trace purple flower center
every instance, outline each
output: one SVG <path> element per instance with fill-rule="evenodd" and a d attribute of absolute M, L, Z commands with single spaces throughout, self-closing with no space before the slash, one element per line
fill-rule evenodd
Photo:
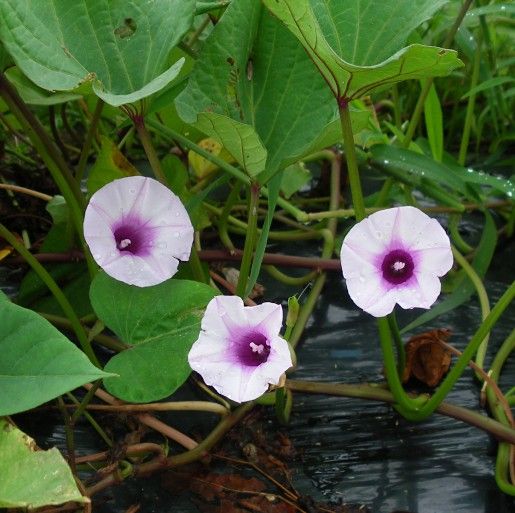
<path fill-rule="evenodd" d="M 145 230 L 140 229 L 132 223 L 130 224 L 123 224 L 116 228 L 113 233 L 118 250 L 140 256 L 144 256 L 147 252 L 146 246 L 148 242 L 148 237 L 145 236 Z"/>
<path fill-rule="evenodd" d="M 384 258 L 381 266 L 383 277 L 386 280 L 390 283 L 397 285 L 404 283 L 412 277 L 414 269 L 414 263 L 410 254 L 404 250 L 398 249 L 389 252 Z"/>
<path fill-rule="evenodd" d="M 241 364 L 245 366 L 256 367 L 267 361 L 270 351 L 270 345 L 266 336 L 258 332 L 245 333 L 239 340 L 238 339 L 236 352 L 237 358 Z"/>

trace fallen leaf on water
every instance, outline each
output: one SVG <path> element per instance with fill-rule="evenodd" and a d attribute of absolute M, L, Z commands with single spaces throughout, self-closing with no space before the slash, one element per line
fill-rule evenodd
<path fill-rule="evenodd" d="M 441 345 L 439 341 L 447 342 L 452 332 L 447 329 L 437 329 L 414 336 L 405 344 L 406 356 L 406 364 L 404 370 L 402 379 L 403 383 L 407 382 L 411 377 L 415 377 L 420 381 L 430 387 L 436 387 L 440 382 L 449 369 L 451 361 L 451 352 Z"/>

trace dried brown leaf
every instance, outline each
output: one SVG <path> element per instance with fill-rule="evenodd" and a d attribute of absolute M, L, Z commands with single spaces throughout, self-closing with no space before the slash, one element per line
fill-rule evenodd
<path fill-rule="evenodd" d="M 436 387 L 440 382 L 449 369 L 451 361 L 451 352 L 441 345 L 439 341 L 447 342 L 452 332 L 447 329 L 437 329 L 414 336 L 405 344 L 406 356 L 406 365 L 404 370 L 402 379 L 403 383 L 407 382 L 412 376 L 430 387 Z"/>

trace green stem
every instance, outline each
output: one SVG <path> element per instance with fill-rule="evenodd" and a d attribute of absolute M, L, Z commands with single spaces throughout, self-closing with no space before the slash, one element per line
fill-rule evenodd
<path fill-rule="evenodd" d="M 392 92 L 394 111 L 394 116 L 395 124 L 396 128 L 400 131 L 402 130 L 402 122 L 400 101 L 398 85 L 396 82 L 392 87 Z"/>
<path fill-rule="evenodd" d="M 448 226 L 452 241 L 453 241 L 459 251 L 466 253 L 470 253 L 475 249 L 467 243 L 461 236 L 459 232 L 459 224 L 461 220 L 462 216 L 461 214 L 453 214 L 449 216 L 449 221 Z"/>
<path fill-rule="evenodd" d="M 434 79 L 431 77 L 424 81 L 417 103 L 409 123 L 407 131 L 403 141 L 403 147 L 408 148 L 418 125 L 423 111 L 425 101 Z M 443 48 L 448 48 L 451 44 L 464 17 L 469 8 L 472 3 L 472 0 L 465 0 L 461 7 L 452 27 L 449 31 L 446 38 L 442 44 Z"/>
<path fill-rule="evenodd" d="M 465 165 L 470 137 L 474 113 L 476 94 L 472 93 L 468 98 L 466 113 L 465 119 L 459 151 L 458 162 L 461 166 Z M 476 46 L 476 51 L 474 57 L 472 74 L 470 86 L 472 89 L 478 84 L 481 59 L 481 39 L 479 39 Z"/>
<path fill-rule="evenodd" d="M 113 442 L 88 411 L 83 411 L 83 415 L 93 428 L 105 442 L 109 448 L 114 446 Z M 76 405 L 80 407 L 81 403 L 70 393 L 67 393 L 67 397 Z"/>
<path fill-rule="evenodd" d="M 390 388 L 399 406 L 400 413 L 408 419 L 418 421 L 430 416 L 447 395 L 474 356 L 480 345 L 504 311 L 515 297 L 515 281 L 505 292 L 479 327 L 460 357 L 439 387 L 430 399 L 420 403 L 420 396 L 417 400 L 418 404 L 413 402 L 402 388 L 396 371 L 387 320 L 383 318 L 379 319 L 381 341 L 385 362 L 385 370 Z M 386 327 L 387 333 L 383 333 Z"/>
<path fill-rule="evenodd" d="M 454 258 L 462 268 L 474 286 L 480 303 L 482 320 L 484 322 L 490 312 L 490 306 L 488 296 L 483 282 L 469 262 L 459 252 L 453 245 L 452 250 Z M 484 361 L 488 345 L 489 335 L 488 332 L 478 349 L 475 359 L 476 365 L 483 369 L 484 366 Z M 476 377 L 480 380 L 483 380 L 480 374 L 476 373 Z"/>
<path fill-rule="evenodd" d="M 160 181 L 162 184 L 167 185 L 167 181 L 162 168 L 161 163 L 158 157 L 150 135 L 146 127 L 144 117 L 139 115 L 137 115 L 132 118 L 145 152 L 156 179 Z"/>
<path fill-rule="evenodd" d="M 302 276 L 291 276 L 286 274 L 281 271 L 275 266 L 270 264 L 262 266 L 266 272 L 275 279 L 287 285 L 294 286 L 299 286 L 304 285 L 317 277 L 319 273 L 315 270 L 311 271 L 307 273 Z"/>
<path fill-rule="evenodd" d="M 217 156 L 205 150 L 176 131 L 150 118 L 145 121 L 148 126 L 170 140 L 176 141 L 185 147 L 193 151 L 214 164 L 238 180 L 244 185 L 251 185 L 251 178 L 239 169 L 229 164 Z M 307 222 L 307 213 L 299 209 L 283 198 L 279 197 L 277 203 L 280 207 L 292 215 L 298 222 Z M 262 186 L 261 193 L 268 198 L 268 189 Z"/>
<path fill-rule="evenodd" d="M 98 98 L 93 115 L 91 120 L 81 152 L 75 176 L 77 183 L 80 184 L 84 175 L 85 169 L 89 154 L 101 115 L 104 105 L 104 101 L 100 98 Z"/>
<path fill-rule="evenodd" d="M 72 426 L 77 422 L 81 415 L 85 412 L 86 408 L 93 398 L 97 389 L 98 389 L 102 382 L 101 380 L 97 380 L 90 389 L 89 389 L 77 408 L 72 415 L 70 419 Z M 70 393 L 67 395 L 72 397 L 74 396 Z"/>
<path fill-rule="evenodd" d="M 203 283 L 209 283 L 209 279 L 206 275 L 202 266 L 198 253 L 197 248 L 193 244 L 191 251 L 189 262 L 193 275 L 196 281 Z"/>
<path fill-rule="evenodd" d="M 238 199 L 240 191 L 240 184 L 235 184 L 232 188 L 226 201 L 220 216 L 218 222 L 219 233 L 220 239 L 226 248 L 232 253 L 236 249 L 230 238 L 227 227 L 228 222 L 228 218 L 230 214 L 232 208 Z"/>
<path fill-rule="evenodd" d="M 65 439 L 67 450 L 67 457 L 68 463 L 73 474 L 77 472 L 75 460 L 74 432 L 69 413 L 66 408 L 62 397 L 60 395 L 57 399 L 58 407 L 63 417 L 65 432 Z"/>
<path fill-rule="evenodd" d="M 258 232 L 257 225 L 259 197 L 260 191 L 259 184 L 255 183 L 250 185 L 249 194 L 249 202 L 247 230 L 245 241 L 244 250 L 240 268 L 239 278 L 236 288 L 236 295 L 237 295 L 244 299 L 248 279 L 252 262 L 256 239 Z"/>
<path fill-rule="evenodd" d="M 415 420 L 416 414 L 429 399 L 428 395 L 422 395 L 415 397 L 410 397 L 402 387 L 394 354 L 389 322 L 387 317 L 377 318 L 381 346 L 383 354 L 384 366 L 388 385 L 395 399 L 395 407 L 406 419 Z"/>
<path fill-rule="evenodd" d="M 496 466 L 495 473 L 496 483 L 503 492 L 511 495 L 515 495 L 515 484 L 510 483 L 508 470 L 510 463 L 510 444 L 503 442 L 499 444 L 496 462 Z M 489 373 L 492 380 L 496 382 L 498 381 L 503 367 L 506 361 L 515 349 L 515 329 L 510 334 L 502 344 L 494 359 Z M 492 388 L 487 386 L 486 390 L 488 403 L 491 411 L 496 420 L 506 425 L 510 425 L 504 410 Z"/>
<path fill-rule="evenodd" d="M 117 352 L 123 351 L 129 347 L 117 339 L 107 335 L 102 334 L 98 334 L 92 337 L 92 340 L 106 348 L 110 349 Z M 73 331 L 73 327 L 71 322 L 67 318 L 42 312 L 37 312 L 38 314 L 46 319 L 54 325 L 62 329 Z M 90 331 L 88 328 L 84 327 L 89 339 L 90 335 Z M 84 318 L 80 319 L 81 324 L 87 322 Z"/>
<path fill-rule="evenodd" d="M 52 277 L 38 261 L 17 239 L 4 225 L 0 223 L 0 236 L 6 240 L 25 260 L 49 289 L 68 318 L 83 350 L 93 364 L 100 368 L 100 365 L 93 351 L 85 331 L 79 319 L 68 300 Z"/>
<path fill-rule="evenodd" d="M 356 220 L 360 221 L 366 217 L 363 197 L 360 180 L 356 154 L 350 114 L 347 101 L 341 98 L 338 102 L 341 124 L 344 147 L 350 186 L 353 205 L 355 212 Z"/>
<path fill-rule="evenodd" d="M 339 384 L 312 382 L 286 379 L 286 388 L 296 392 L 316 394 L 322 394 L 377 401 L 395 404 L 396 400 L 393 394 L 388 390 L 377 384 Z M 493 435 L 500 440 L 515 443 L 515 429 L 506 426 L 501 423 L 482 414 L 459 406 L 452 405 L 448 403 L 441 403 L 436 411 L 441 414 L 457 419 L 479 428 Z"/>
<path fill-rule="evenodd" d="M 390 331 L 393 336 L 397 352 L 397 370 L 400 377 L 402 377 L 406 362 L 406 357 L 405 350 L 400 334 L 395 314 L 395 310 L 389 315 L 387 317 L 389 325 Z"/>

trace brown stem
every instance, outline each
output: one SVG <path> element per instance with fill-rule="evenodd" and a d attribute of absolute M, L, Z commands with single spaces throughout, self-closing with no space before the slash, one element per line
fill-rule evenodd
<path fill-rule="evenodd" d="M 289 380 L 286 381 L 286 387 L 293 391 L 316 394 L 332 395 L 337 396 L 358 398 L 384 402 L 392 404 L 396 402 L 392 393 L 388 389 L 378 385 L 362 384 L 364 385 L 348 384 L 338 384 Z M 491 434 L 501 441 L 505 441 L 509 443 L 515 443 L 515 429 L 509 427 L 493 419 L 471 410 L 458 406 L 442 402 L 436 410 L 439 413 L 457 419 L 479 428 Z"/>

